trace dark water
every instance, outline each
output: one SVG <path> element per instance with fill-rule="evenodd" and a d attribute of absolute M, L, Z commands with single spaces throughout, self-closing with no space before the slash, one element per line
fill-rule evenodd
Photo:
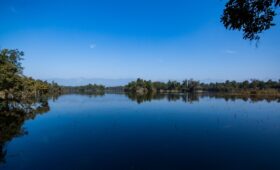
<path fill-rule="evenodd" d="M 116 94 L 107 94 L 103 96 L 69 95 L 61 96 L 55 101 L 49 100 L 48 104 L 45 104 L 40 114 L 34 113 L 23 119 L 2 117 L 0 124 L 1 157 L 0 169 L 14 169 L 18 170 L 25 169 L 29 170 L 38 169 L 44 169 L 48 170 L 55 169 L 118 169 L 123 170 L 130 169 L 161 170 L 168 169 L 172 170 L 181 169 L 230 169 L 235 170 L 246 169 L 280 170 L 280 101 L 253 101 L 249 99 L 226 100 L 222 98 L 217 98 L 190 96 L 163 96 L 152 98 L 140 98 Z"/>

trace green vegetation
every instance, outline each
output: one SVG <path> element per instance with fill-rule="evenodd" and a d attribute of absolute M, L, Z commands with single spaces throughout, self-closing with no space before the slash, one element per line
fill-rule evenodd
<path fill-rule="evenodd" d="M 269 29 L 274 25 L 273 20 L 277 13 L 276 8 L 280 6 L 280 0 L 229 0 L 226 5 L 222 16 L 221 21 L 227 29 L 234 30 L 243 31 L 243 39 L 254 40 L 259 40 L 260 38 L 259 34 Z"/>
<path fill-rule="evenodd" d="M 62 86 L 61 89 L 62 87 L 62 92 L 65 93 L 72 93 L 89 94 L 101 94 L 105 92 L 105 86 L 101 85 L 91 84 L 87 84 L 89 85 L 81 86 Z"/>
<path fill-rule="evenodd" d="M 13 100 L 20 101 L 32 97 L 36 97 L 40 96 L 60 93 L 60 87 L 55 83 L 49 83 L 45 81 L 35 80 L 31 77 L 27 77 L 22 74 L 23 68 L 21 64 L 22 57 L 25 56 L 23 52 L 16 50 L 4 49 L 0 51 L 0 100 Z"/>
<path fill-rule="evenodd" d="M 165 92 L 167 93 L 186 92 L 191 92 L 201 90 L 200 84 L 198 81 L 190 80 L 186 80 L 181 83 L 177 81 L 168 81 L 167 83 L 163 82 L 155 81 L 157 82 L 147 81 L 139 78 L 135 81 L 133 81 L 126 85 L 124 89 L 125 89 L 126 92 L 135 92 L 139 94 L 154 93 L 161 92 L 161 93 Z"/>
<path fill-rule="evenodd" d="M 115 86 L 113 87 L 106 87 L 105 89 L 106 93 L 123 93 L 124 91 L 124 86 Z"/>
<path fill-rule="evenodd" d="M 161 82 L 155 82 L 139 79 L 131 82 L 125 86 L 125 92 L 131 92 L 139 94 L 158 93 L 175 93 L 198 92 L 202 92 L 200 91 L 209 92 L 216 92 L 232 94 L 238 94 L 261 95 L 275 95 L 280 96 L 280 81 L 274 81 L 270 80 L 266 81 L 255 80 L 239 82 L 233 81 L 228 81 L 220 83 L 201 83 L 197 81 L 191 79 L 189 80 L 185 80 L 181 83 L 176 81 L 168 81 L 167 83 Z"/>

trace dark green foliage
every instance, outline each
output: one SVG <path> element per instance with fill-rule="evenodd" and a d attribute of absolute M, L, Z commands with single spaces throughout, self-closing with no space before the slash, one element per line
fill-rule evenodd
<path fill-rule="evenodd" d="M 254 79 L 250 81 L 237 82 L 235 81 L 228 81 L 220 83 L 214 83 L 206 84 L 202 85 L 203 90 L 209 91 L 224 92 L 230 92 L 249 91 L 253 91 L 268 90 L 272 89 L 278 91 L 280 90 L 280 82 L 270 80 L 266 81 L 256 80 Z"/>
<path fill-rule="evenodd" d="M 151 92 L 188 92 L 201 90 L 200 84 L 199 81 L 191 80 L 193 79 L 188 80 L 184 80 L 181 85 L 181 83 L 177 81 L 168 81 L 167 83 L 163 82 L 155 81 L 157 82 L 147 81 L 139 78 L 135 81 L 133 81 L 126 85 L 124 89 L 128 92 L 142 92 L 146 93 Z"/>
<path fill-rule="evenodd" d="M 101 85 L 91 84 L 87 84 L 89 85 L 81 86 L 74 86 L 76 87 L 69 86 L 65 86 L 61 87 L 63 92 L 66 93 L 83 93 L 81 94 L 85 93 L 89 94 L 94 93 L 104 93 L 105 91 L 105 86 Z"/>
<path fill-rule="evenodd" d="M 126 92 L 146 93 L 161 92 L 171 93 L 175 92 L 183 92 L 181 93 L 188 92 L 206 91 L 219 92 L 253 92 L 264 91 L 272 93 L 279 93 L 280 87 L 280 81 L 274 81 L 270 80 L 266 81 L 255 80 L 239 82 L 226 80 L 228 81 L 217 83 L 201 83 L 192 79 L 188 80 L 184 80 L 182 83 L 175 81 L 168 81 L 167 83 L 161 82 L 155 82 L 147 81 L 142 79 L 138 79 L 135 81 L 133 81 L 128 84 L 124 88 Z M 273 90 L 274 91 L 269 91 L 269 90 Z"/>
<path fill-rule="evenodd" d="M 22 73 L 22 68 L 20 60 L 21 61 L 22 60 L 23 52 L 21 52 L 17 50 L 13 50 L 3 49 L 0 53 L 0 91 L 5 91 L 5 93 L 7 93 L 12 90 L 20 89 Z"/>
<path fill-rule="evenodd" d="M 125 91 L 132 91 L 142 93 L 144 93 L 156 91 L 156 86 L 155 88 L 153 84 L 150 80 L 148 81 L 138 78 L 136 81 L 133 81 L 129 83 L 129 84 L 125 86 Z"/>
<path fill-rule="evenodd" d="M 273 22 L 273 19 L 276 14 L 275 9 L 276 6 L 277 8 L 280 4 L 280 0 L 229 0 L 226 5 L 222 16 L 221 21 L 227 29 L 243 31 L 243 38 L 251 40 L 259 40 L 260 38 L 259 34 L 275 25 Z"/>
<path fill-rule="evenodd" d="M 107 93 L 123 93 L 124 89 L 124 87 L 122 86 L 116 86 L 112 87 L 106 87 L 105 90 Z"/>
<path fill-rule="evenodd" d="M 166 90 L 167 88 L 167 84 L 162 82 L 153 82 L 153 86 L 155 87 L 157 91 L 162 90 Z"/>
<path fill-rule="evenodd" d="M 181 85 L 180 86 L 180 82 L 174 81 L 168 81 L 166 85 L 167 86 L 167 90 L 171 90 L 169 91 L 174 90 L 175 91 L 179 90 Z"/>
<path fill-rule="evenodd" d="M 35 97 L 52 93 L 60 93 L 60 87 L 55 83 L 49 83 L 45 81 L 38 80 L 34 80 L 33 78 L 22 75 L 23 68 L 21 64 L 21 61 L 24 54 L 23 52 L 16 50 L 4 49 L 0 51 L 0 99 L 4 99 L 6 100 L 10 99 L 15 100 L 21 100 L 26 98 Z"/>

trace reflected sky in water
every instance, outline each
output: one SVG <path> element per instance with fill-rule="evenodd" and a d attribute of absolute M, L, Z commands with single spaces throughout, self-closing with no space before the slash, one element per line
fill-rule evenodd
<path fill-rule="evenodd" d="M 169 100 L 170 97 L 164 96 L 157 100 L 150 100 L 138 103 L 133 97 L 120 94 L 106 94 L 102 96 L 75 95 L 63 95 L 56 101 L 49 100 L 50 111 L 41 115 L 37 115 L 34 120 L 30 119 L 26 120 L 22 127 L 27 133 L 20 137 L 15 137 L 4 145 L 6 151 L 5 162 L 0 165 L 0 169 L 107 169 L 212 169 L 280 169 L 280 104 L 276 101 L 261 101 L 255 102 L 238 99 L 234 101 L 227 101 L 222 98 L 212 98 L 205 96 L 191 102 L 184 102 L 181 95 L 178 100 Z"/>

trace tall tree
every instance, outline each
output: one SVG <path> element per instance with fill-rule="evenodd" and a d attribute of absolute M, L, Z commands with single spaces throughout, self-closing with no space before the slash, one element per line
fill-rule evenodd
<path fill-rule="evenodd" d="M 4 49 L 0 51 L 0 91 L 4 92 L 5 94 L 5 99 L 11 91 L 14 91 L 19 90 L 19 89 L 21 85 L 21 79 L 23 67 L 21 65 L 22 55 L 23 57 L 24 53 L 20 51 L 16 50 L 12 50 Z"/>

